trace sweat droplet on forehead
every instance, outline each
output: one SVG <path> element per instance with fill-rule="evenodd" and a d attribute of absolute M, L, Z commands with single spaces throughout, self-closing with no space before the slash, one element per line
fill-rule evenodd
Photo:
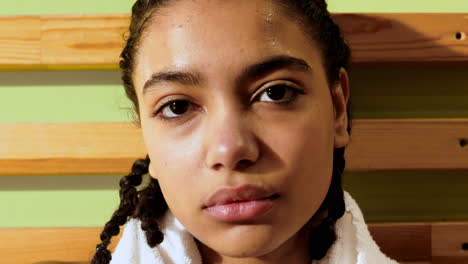
<path fill-rule="evenodd" d="M 288 28 L 292 25 L 289 23 L 285 23 L 289 17 L 283 9 L 275 4 L 271 3 L 263 6 L 259 11 L 259 15 L 258 17 L 257 24 L 260 30 L 259 31 L 265 33 L 263 34 L 266 44 L 272 47 L 276 47 L 278 45 L 279 39 L 284 38 L 284 34 L 288 32 Z"/>

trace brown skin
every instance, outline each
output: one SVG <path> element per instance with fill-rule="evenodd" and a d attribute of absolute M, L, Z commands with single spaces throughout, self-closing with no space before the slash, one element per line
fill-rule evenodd
<path fill-rule="evenodd" d="M 330 94 L 320 52 L 315 43 L 281 8 L 267 0 L 210 1 L 206 0 L 190 1 L 180 0 L 164 8 L 150 21 L 139 48 L 134 76 L 134 82 L 140 104 L 140 119 L 145 145 L 151 160 L 150 174 L 159 180 L 162 191 L 171 211 L 197 240 L 205 263 L 253 264 L 296 263 L 308 263 L 307 234 L 301 230 L 314 215 L 325 197 L 331 181 L 334 149 L 348 145 L 346 106 L 349 95 L 348 78 L 345 70 L 341 70 L 340 81 Z M 216 221 L 202 211 L 203 199 L 220 187 L 235 186 L 249 183 L 271 188 L 281 195 L 268 213 L 247 223 L 228 223 Z M 309 65 L 311 70 L 295 67 L 283 67 L 241 82 L 236 81 L 247 67 L 276 56 L 288 56 L 301 59 Z M 191 73 L 199 78 L 198 83 L 183 83 L 176 81 L 161 81 L 152 85 L 147 93 L 143 94 L 143 85 L 155 72 L 178 71 Z M 151 114 L 170 100 L 190 100 L 190 107 L 176 119 L 166 122 Z M 303 91 L 288 105 L 276 103 L 263 91 L 274 84 L 284 84 Z M 158 115 L 175 115 L 168 106 Z M 293 93 L 288 92 L 282 101 L 288 101 Z"/>

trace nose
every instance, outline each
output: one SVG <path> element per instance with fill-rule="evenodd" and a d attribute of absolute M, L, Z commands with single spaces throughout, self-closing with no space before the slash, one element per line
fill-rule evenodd
<path fill-rule="evenodd" d="M 220 113 L 208 119 L 208 123 L 205 128 L 207 129 L 204 140 L 206 151 L 206 166 L 211 169 L 216 170 L 220 170 L 224 169 L 231 170 L 243 170 L 252 165 L 258 160 L 260 153 L 258 141 L 250 126 L 247 118 L 243 118 L 241 113 L 233 111 L 225 111 L 224 113 Z"/>

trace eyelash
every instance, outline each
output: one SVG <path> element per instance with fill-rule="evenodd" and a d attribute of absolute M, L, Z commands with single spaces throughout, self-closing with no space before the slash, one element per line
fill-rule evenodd
<path fill-rule="evenodd" d="M 259 97 L 266 92 L 267 92 L 268 89 L 276 87 L 285 87 L 287 91 L 286 90 L 286 94 L 288 91 L 292 92 L 291 99 L 287 101 L 271 102 L 271 101 L 266 103 L 271 103 L 275 104 L 284 105 L 286 106 L 291 104 L 296 101 L 297 97 L 300 95 L 304 95 L 305 93 L 302 89 L 296 88 L 286 84 L 275 84 L 277 85 L 272 85 L 264 89 L 255 96 L 255 99 Z M 156 117 L 161 120 L 171 122 L 181 118 L 186 114 L 182 114 L 176 117 L 166 117 L 162 115 L 161 114 L 161 113 L 165 107 L 168 107 L 171 103 L 179 101 L 187 101 L 189 104 L 189 109 L 193 108 L 193 104 L 190 101 L 181 99 L 175 99 L 167 102 L 156 110 L 156 111 L 151 114 L 151 117 Z"/>

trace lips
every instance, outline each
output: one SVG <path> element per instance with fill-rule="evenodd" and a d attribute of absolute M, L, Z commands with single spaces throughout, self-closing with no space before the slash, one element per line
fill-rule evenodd
<path fill-rule="evenodd" d="M 274 207 L 276 198 L 280 197 L 279 195 L 269 190 L 259 186 L 251 185 L 243 185 L 236 188 L 225 187 L 217 190 L 205 200 L 204 205 L 202 208 L 205 213 L 214 220 L 225 222 L 236 222 L 253 220 L 271 211 Z"/>
<path fill-rule="evenodd" d="M 205 199 L 203 208 L 206 208 L 218 205 L 222 205 L 237 202 L 257 200 L 261 200 L 269 198 L 273 198 L 277 196 L 274 192 L 262 187 L 254 185 L 246 184 L 248 185 L 242 185 L 235 188 L 229 187 L 224 187 L 217 190 Z"/>

